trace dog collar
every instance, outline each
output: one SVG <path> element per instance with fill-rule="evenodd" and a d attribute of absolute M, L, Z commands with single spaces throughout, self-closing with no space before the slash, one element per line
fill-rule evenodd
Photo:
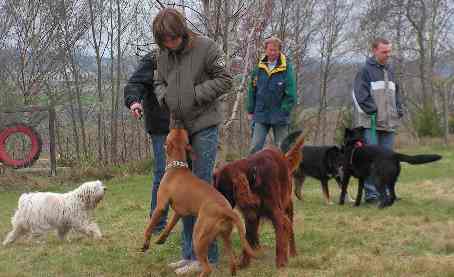
<path fill-rule="evenodd" d="M 187 162 L 175 160 L 176 161 L 172 161 L 166 164 L 165 170 L 167 170 L 173 168 L 189 168 L 189 166 Z"/>
<path fill-rule="evenodd" d="M 355 145 L 355 148 L 363 147 L 364 145 L 364 143 L 362 141 L 358 140 L 357 142 L 356 140 L 354 147 Z"/>

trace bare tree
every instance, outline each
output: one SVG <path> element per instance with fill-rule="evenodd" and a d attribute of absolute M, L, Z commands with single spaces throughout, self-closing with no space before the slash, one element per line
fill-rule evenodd
<path fill-rule="evenodd" d="M 72 78 L 75 89 L 75 93 L 77 106 L 77 112 L 81 135 L 83 153 L 85 157 L 88 155 L 88 150 L 86 129 L 85 125 L 84 110 L 82 103 L 82 92 L 80 68 L 77 59 L 77 41 L 88 31 L 88 15 L 86 9 L 77 9 L 78 5 L 77 1 L 64 0 L 60 2 L 59 16 L 61 20 L 59 23 L 59 30 L 61 30 L 62 38 L 61 42 L 65 51 L 66 61 L 68 62 L 70 70 L 72 74 Z"/>
<path fill-rule="evenodd" d="M 103 37 L 105 36 L 104 31 L 105 31 L 104 20 L 105 0 L 99 0 L 95 2 L 95 6 L 93 0 L 88 0 L 90 18 L 90 22 L 92 43 L 95 53 L 97 69 L 97 95 L 98 99 L 97 112 L 97 147 L 98 157 L 100 161 L 104 161 L 103 148 L 103 140 L 106 139 L 105 130 L 105 126 L 103 118 L 104 112 L 104 98 L 102 86 L 102 71 L 103 45 L 104 41 Z"/>
<path fill-rule="evenodd" d="M 322 144 L 326 144 L 326 132 L 320 132 L 328 128 L 326 128 L 327 121 L 325 112 L 328 106 L 327 94 L 329 82 L 333 78 L 332 73 L 334 63 L 334 59 L 345 54 L 345 51 L 339 54 L 339 50 L 343 50 L 342 47 L 347 40 L 345 29 L 346 24 L 348 23 L 349 13 L 352 7 L 352 2 L 341 0 L 330 0 L 324 2 L 320 8 L 319 12 L 321 13 L 318 38 L 319 44 L 319 71 L 320 85 L 319 89 L 320 93 L 319 103 L 319 107 L 317 115 L 317 126 L 319 126 L 315 133 L 315 141 L 321 141 Z M 321 140 L 318 139 L 321 134 L 322 136 Z"/>
<path fill-rule="evenodd" d="M 60 19 L 54 15 L 55 10 L 58 9 L 58 4 L 53 1 L 28 1 L 6 0 L 4 6 L 5 10 L 11 17 L 11 32 L 8 38 L 9 43 L 15 48 L 13 63 L 10 68 L 10 72 L 15 76 L 11 79 L 16 81 L 16 85 L 22 96 L 23 103 L 27 105 L 36 100 L 36 94 L 39 90 L 34 89 L 41 81 L 45 79 L 46 75 L 56 71 L 64 53 L 63 49 L 54 44 L 58 35 L 58 23 Z"/>

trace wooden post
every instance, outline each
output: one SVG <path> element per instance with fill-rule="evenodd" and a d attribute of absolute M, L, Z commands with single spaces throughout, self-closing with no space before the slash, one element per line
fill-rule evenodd
<path fill-rule="evenodd" d="M 56 147 L 55 128 L 56 114 L 55 109 L 55 107 L 52 96 L 51 98 L 51 104 L 49 107 L 49 132 L 50 154 L 50 176 L 54 177 L 55 176 L 57 175 L 57 171 L 56 152 Z"/>

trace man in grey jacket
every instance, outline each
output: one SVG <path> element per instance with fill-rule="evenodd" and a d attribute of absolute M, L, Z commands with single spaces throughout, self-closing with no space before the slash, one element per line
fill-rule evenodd
<path fill-rule="evenodd" d="M 368 58 L 364 66 L 360 69 L 355 78 L 353 93 L 353 128 L 364 128 L 364 136 L 366 143 L 370 144 L 375 143 L 385 148 L 392 149 L 394 144 L 395 132 L 398 126 L 403 113 L 400 98 L 400 91 L 394 75 L 387 63 L 391 54 L 392 46 L 390 42 L 383 38 L 377 38 L 371 43 L 373 56 Z M 378 194 L 373 183 L 374 181 L 369 178 L 364 182 L 365 198 L 366 203 L 373 203 L 377 202 Z M 371 119 L 374 115 L 376 119 L 376 134 L 372 133 Z M 377 141 L 372 141 L 374 135 Z"/>

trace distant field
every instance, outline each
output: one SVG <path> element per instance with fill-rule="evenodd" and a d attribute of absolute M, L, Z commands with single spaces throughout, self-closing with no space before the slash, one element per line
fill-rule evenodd
<path fill-rule="evenodd" d="M 454 150 L 436 146 L 414 149 L 402 149 L 407 153 L 422 153 L 437 152 L 444 156 L 443 160 L 433 164 L 417 166 L 404 165 L 396 191 L 403 199 L 390 208 L 379 210 L 373 206 L 366 205 L 356 208 L 351 206 L 325 205 L 318 182 L 307 180 L 304 202 L 295 200 L 295 230 L 299 255 L 291 260 L 287 269 L 276 270 L 274 262 L 274 233 L 269 223 L 263 224 L 260 239 L 265 248 L 264 256 L 254 261 L 248 269 L 238 271 L 238 276 L 454 276 Z M 96 211 L 96 219 L 105 235 L 103 239 L 96 241 L 71 233 L 69 242 L 59 242 L 55 234 L 49 234 L 46 243 L 38 243 L 23 239 L 8 247 L 0 247 L 0 276 L 177 276 L 165 267 L 167 263 L 179 259 L 180 247 L 180 232 L 174 232 L 166 244 L 153 247 L 146 256 L 138 252 L 142 242 L 142 235 L 147 217 L 151 176 L 134 176 L 114 179 L 106 183 L 109 189 L 104 200 Z M 19 184 L 15 189 L 0 187 L 0 235 L 2 240 L 10 229 L 10 219 L 17 204 L 17 199 L 24 190 Z M 230 276 L 226 261 L 221 248 L 221 264 L 211 276 Z M 45 190 L 62 191 L 73 189 L 76 185 L 63 187 L 50 184 Z M 333 182 L 329 188 L 336 200 L 339 192 Z M 356 194 L 356 180 L 352 180 L 349 193 Z M 238 235 L 234 233 L 236 253 L 239 253 Z"/>

